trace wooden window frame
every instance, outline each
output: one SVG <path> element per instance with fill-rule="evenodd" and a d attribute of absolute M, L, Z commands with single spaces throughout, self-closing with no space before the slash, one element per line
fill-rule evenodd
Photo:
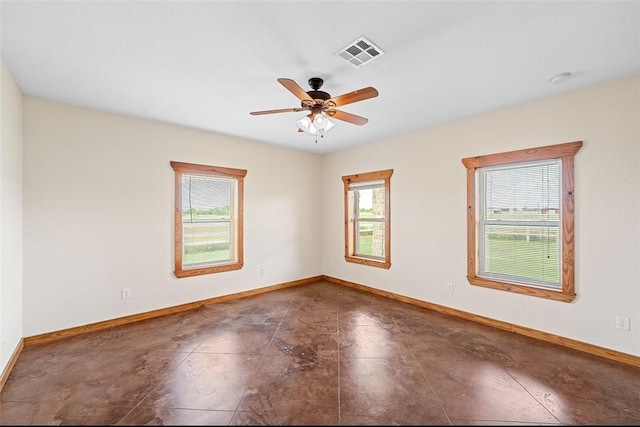
<path fill-rule="evenodd" d="M 246 170 L 214 166 L 203 165 L 171 161 L 170 163 L 175 172 L 174 242 L 174 273 L 176 277 L 181 278 L 241 269 L 243 265 L 243 208 L 244 178 L 247 172 Z M 184 268 L 182 257 L 183 230 L 182 221 L 182 178 L 184 173 L 196 175 L 231 178 L 236 180 L 236 190 L 237 198 L 233 216 L 235 257 L 233 261 L 214 265 L 192 268 Z"/>
<path fill-rule="evenodd" d="M 566 302 L 572 302 L 575 298 L 574 272 L 575 268 L 574 235 L 574 157 L 582 145 L 582 141 L 576 141 L 567 143 L 488 155 L 464 158 L 462 162 L 467 170 L 467 277 L 469 284 L 500 290 Z M 490 166 L 507 165 L 544 160 L 560 159 L 562 164 L 561 217 L 562 252 L 560 258 L 560 263 L 562 271 L 562 289 L 557 291 L 528 285 L 489 279 L 477 275 L 478 267 L 476 263 L 478 249 L 477 244 L 478 222 L 476 215 L 477 204 L 476 195 L 476 181 L 477 169 Z"/>
<path fill-rule="evenodd" d="M 387 269 L 391 268 L 391 227 L 390 178 L 393 173 L 393 169 L 384 170 L 343 176 L 344 191 L 345 259 L 347 262 Z M 385 196 L 385 215 L 384 222 L 385 230 L 384 257 L 382 260 L 360 256 L 355 253 L 355 231 L 352 208 L 354 203 L 350 199 L 350 190 L 349 188 L 351 183 L 371 181 L 379 181 L 384 180 Z"/>

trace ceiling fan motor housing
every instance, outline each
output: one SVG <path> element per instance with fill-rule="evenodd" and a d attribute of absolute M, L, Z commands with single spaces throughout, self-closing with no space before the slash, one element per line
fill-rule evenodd
<path fill-rule="evenodd" d="M 313 99 L 329 100 L 332 97 L 326 92 L 318 90 L 323 86 L 323 79 L 317 77 L 313 77 L 308 80 L 308 84 L 310 85 L 313 90 L 306 92 Z"/>

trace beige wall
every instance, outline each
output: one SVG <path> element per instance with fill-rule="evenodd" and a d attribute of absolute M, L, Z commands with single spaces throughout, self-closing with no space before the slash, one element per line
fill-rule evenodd
<path fill-rule="evenodd" d="M 0 300 L 0 373 L 4 369 L 23 336 L 22 332 L 22 315 L 23 311 L 22 296 L 23 287 L 22 282 L 22 95 L 15 82 L 2 63 L 0 74 L 0 113 L 1 123 L 0 146 Z"/>
<path fill-rule="evenodd" d="M 26 96 L 24 102 L 24 336 L 34 335 L 314 276 L 321 274 L 321 211 L 317 193 L 321 185 L 321 156 L 175 126 L 75 107 Z M 174 172 L 170 165 L 171 160 L 177 161 L 246 169 L 244 209 L 244 268 L 237 271 L 178 279 L 173 276 L 173 234 Z M 122 300 L 119 295 L 122 288 L 131 288 L 131 299 Z"/>
<path fill-rule="evenodd" d="M 640 75 L 478 116 L 325 156 L 323 164 L 324 212 L 324 274 L 437 304 L 635 355 L 640 355 Z M 568 142 L 583 140 L 575 162 L 576 285 L 577 297 L 571 304 L 473 286 L 466 281 L 466 171 L 461 158 Z M 341 175 L 394 168 L 391 180 L 391 269 L 385 270 L 344 262 L 343 202 Z M 631 332 L 615 329 L 615 315 L 631 317 Z M 454 284 L 454 294 L 446 291 L 446 283 Z"/>

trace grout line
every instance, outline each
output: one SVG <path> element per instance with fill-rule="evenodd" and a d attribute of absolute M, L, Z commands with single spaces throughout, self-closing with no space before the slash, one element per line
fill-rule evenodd
<path fill-rule="evenodd" d="M 335 286 L 336 292 L 336 342 L 337 350 L 336 348 L 337 358 L 337 375 L 338 391 L 337 395 L 338 405 L 337 409 L 338 421 L 338 425 L 342 425 L 341 414 L 341 371 L 340 369 L 341 365 L 340 342 L 340 311 L 339 290 L 337 285 Z"/>
<path fill-rule="evenodd" d="M 296 295 L 299 291 L 299 289 L 296 289 L 293 296 L 290 299 L 287 307 L 280 319 L 276 328 L 272 335 L 268 345 L 261 357 L 260 360 L 256 366 L 254 373 L 257 373 L 273 343 L 274 339 L 282 324 L 284 319 L 288 313 L 292 304 L 292 302 L 296 299 Z M 236 407 L 233 412 L 231 420 L 237 415 L 239 408 L 245 399 L 244 395 L 239 401 Z"/>

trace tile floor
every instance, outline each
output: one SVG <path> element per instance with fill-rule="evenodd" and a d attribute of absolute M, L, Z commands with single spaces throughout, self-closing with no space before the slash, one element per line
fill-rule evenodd
<path fill-rule="evenodd" d="M 604 359 L 327 282 L 320 282 L 216 304 L 190 311 L 43 344 L 25 346 L 0 395 L 0 424 L 79 425 L 464 425 L 587 424 L 640 425 L 640 368 Z"/>

